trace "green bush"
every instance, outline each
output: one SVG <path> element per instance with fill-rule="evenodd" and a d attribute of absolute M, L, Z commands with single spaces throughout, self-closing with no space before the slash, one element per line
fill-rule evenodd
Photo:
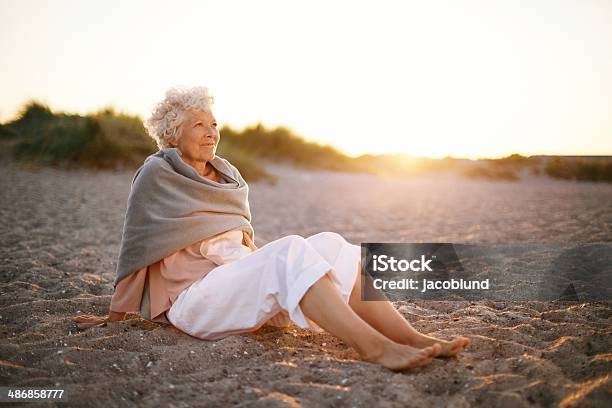
<path fill-rule="evenodd" d="M 47 164 L 54 164 L 65 163 L 75 164 L 79 162 L 87 149 L 91 138 L 97 131 L 97 125 L 95 121 L 84 117 L 62 115 L 52 120 L 40 122 L 36 128 L 29 123 L 19 123 L 21 128 L 27 129 L 27 133 L 22 133 L 23 137 L 14 147 L 17 158 L 39 160 Z"/>
<path fill-rule="evenodd" d="M 47 106 L 37 102 L 30 102 L 23 107 L 15 120 L 0 126 L 0 137 L 4 140 L 12 139 L 12 152 L 20 160 L 41 164 L 72 168 L 77 167 L 102 168 L 134 168 L 140 166 L 147 156 L 158 150 L 154 140 L 148 136 L 142 122 L 139 117 L 117 112 L 110 107 L 86 116 L 52 112 Z M 261 179 L 274 180 L 257 161 L 254 155 L 249 154 L 246 150 L 231 146 L 225 146 L 221 155 L 235 165 L 246 180 L 253 181 Z"/>
<path fill-rule="evenodd" d="M 53 112 L 47 106 L 37 102 L 27 103 L 14 121 L 1 125 L 0 134 L 2 138 L 15 140 L 13 153 L 22 160 L 65 167 L 80 167 L 107 168 L 132 167 L 140 165 L 146 157 L 157 150 L 156 143 L 147 135 L 140 117 L 123 114 L 109 108 L 84 116 Z M 339 171 L 373 171 L 371 164 L 348 157 L 330 146 L 326 146 L 304 140 L 284 127 L 269 129 L 259 124 L 238 132 L 227 126 L 221 129 L 221 141 L 219 147 L 219 155 L 231 161 L 241 172 L 245 179 L 252 181 L 261 179 L 274 180 L 259 163 L 261 159 L 277 162 L 289 163 L 303 167 Z"/>
<path fill-rule="evenodd" d="M 555 157 L 548 161 L 545 168 L 546 174 L 555 178 L 568 179 L 581 181 L 612 182 L 612 161 L 603 159 L 599 160 L 592 159 L 588 160 L 582 159 L 563 159 L 559 157 Z"/>
<path fill-rule="evenodd" d="M 257 158 L 245 151 L 232 145 L 226 143 L 218 148 L 217 154 L 222 157 L 228 160 L 239 170 L 241 174 L 247 181 L 254 180 L 266 180 L 273 183 L 277 183 L 277 178 L 266 171 L 265 168 L 257 164 Z"/>
<path fill-rule="evenodd" d="M 442 159 L 413 158 L 404 154 L 388 155 L 365 155 L 355 158 L 348 157 L 330 146 L 306 141 L 285 127 L 267 129 L 261 123 L 238 132 L 227 125 L 221 129 L 221 138 L 218 153 L 236 166 L 247 181 L 263 180 L 275 180 L 261 164 L 261 160 L 288 163 L 305 168 L 352 172 L 363 172 L 383 175 L 402 176 L 420 174 L 426 172 L 449 171 L 463 172 L 467 177 L 497 180 L 516 180 L 518 171 L 525 168 L 536 174 L 541 169 L 551 177 L 580 180 L 612 182 L 612 161 L 555 159 L 546 162 L 536 157 L 526 157 L 516 154 L 500 159 L 479 161 L 478 166 L 465 165 L 466 161 L 449 157 Z M 25 105 L 13 121 L 0 125 L 0 141 L 6 141 L 5 145 L 12 147 L 14 155 L 22 160 L 65 167 L 117 168 L 140 166 L 147 156 L 157 151 L 157 146 L 147 134 L 139 117 L 117 112 L 110 107 L 85 116 L 54 112 L 48 106 L 32 100 Z"/>
<path fill-rule="evenodd" d="M 306 168 L 312 168 L 339 171 L 357 171 L 361 170 L 354 160 L 330 146 L 322 145 L 304 140 L 285 127 L 279 127 L 272 129 L 266 129 L 261 123 L 238 132 L 227 126 L 221 129 L 221 146 L 229 145 L 234 146 L 251 155 L 277 162 L 284 162 L 294 164 Z"/>
<path fill-rule="evenodd" d="M 8 126 L 4 125 L 0 125 L 0 140 L 9 140 L 14 139 L 18 137 L 18 133 L 16 132 Z"/>
<path fill-rule="evenodd" d="M 464 175 L 470 178 L 478 178 L 492 180 L 496 180 L 515 181 L 519 179 L 516 173 L 512 169 L 490 167 L 480 165 L 476 166 L 470 167 L 464 170 Z"/>

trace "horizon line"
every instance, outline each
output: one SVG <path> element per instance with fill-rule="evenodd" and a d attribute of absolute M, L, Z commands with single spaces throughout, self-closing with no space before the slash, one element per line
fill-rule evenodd
<path fill-rule="evenodd" d="M 220 129 L 226 126 L 233 130 L 240 132 L 250 128 L 261 126 L 267 129 L 276 129 L 283 128 L 288 130 L 293 135 L 308 143 L 312 143 L 322 146 L 328 146 L 342 154 L 350 158 L 355 159 L 365 156 L 372 156 L 376 157 L 385 156 L 402 156 L 402 158 L 412 160 L 463 160 L 468 161 L 491 160 L 496 160 L 506 158 L 514 155 L 518 155 L 526 158 L 539 157 L 582 158 L 601 159 L 612 158 L 612 152 L 600 153 L 585 153 L 565 152 L 561 153 L 547 152 L 539 152 L 529 153 L 517 151 L 513 151 L 503 154 L 495 154 L 488 156 L 457 156 L 449 155 L 431 156 L 423 155 L 425 156 L 414 155 L 406 151 L 390 152 L 362 152 L 354 154 L 348 152 L 342 148 L 333 144 L 323 141 L 306 137 L 300 134 L 289 125 L 281 124 L 274 125 L 258 119 L 256 122 L 240 126 L 236 126 L 227 122 L 223 123 Z M 106 111 L 110 111 L 115 114 L 136 117 L 144 123 L 144 117 L 139 113 L 133 113 L 127 110 L 116 107 L 111 104 L 91 110 L 72 111 L 60 109 L 53 109 L 48 102 L 41 99 L 30 98 L 21 104 L 21 108 L 17 109 L 10 118 L 0 121 L 0 127 L 17 120 L 26 107 L 32 104 L 38 104 L 47 108 L 54 114 L 63 114 L 84 116 L 97 114 Z"/>

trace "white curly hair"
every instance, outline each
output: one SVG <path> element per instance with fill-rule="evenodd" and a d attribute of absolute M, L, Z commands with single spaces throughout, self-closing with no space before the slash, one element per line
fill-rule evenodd
<path fill-rule="evenodd" d="M 156 142 L 159 148 L 169 147 L 171 141 L 176 141 L 178 130 L 183 121 L 183 113 L 187 110 L 210 112 L 214 103 L 214 99 L 206 87 L 194 87 L 190 88 L 174 87 L 166 91 L 164 100 L 156 104 L 152 111 L 151 115 L 144 123 L 146 129 L 148 133 Z"/>

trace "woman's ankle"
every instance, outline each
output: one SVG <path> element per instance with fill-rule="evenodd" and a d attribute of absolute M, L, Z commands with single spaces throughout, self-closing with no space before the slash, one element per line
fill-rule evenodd
<path fill-rule="evenodd" d="M 366 345 L 359 347 L 360 346 L 355 347 L 362 360 L 367 361 L 375 361 L 379 359 L 384 355 L 388 348 L 393 346 L 394 344 L 391 340 L 385 339 L 376 339 L 376 340 Z"/>
<path fill-rule="evenodd" d="M 410 345 L 414 346 L 423 340 L 424 334 L 419 332 L 414 329 L 410 330 L 407 330 L 399 335 L 399 338 L 395 340 L 396 343 L 406 345 Z"/>

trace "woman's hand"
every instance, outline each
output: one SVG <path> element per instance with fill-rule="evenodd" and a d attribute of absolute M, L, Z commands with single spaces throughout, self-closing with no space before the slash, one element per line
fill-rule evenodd
<path fill-rule="evenodd" d="M 126 314 L 127 313 L 121 312 L 116 312 L 110 311 L 108 316 L 81 315 L 73 317 L 73 321 L 76 323 L 77 327 L 81 330 L 104 324 L 104 323 L 123 320 Z"/>
<path fill-rule="evenodd" d="M 246 231 L 243 231 L 243 244 L 246 244 L 252 251 L 256 251 L 258 249 Z"/>

